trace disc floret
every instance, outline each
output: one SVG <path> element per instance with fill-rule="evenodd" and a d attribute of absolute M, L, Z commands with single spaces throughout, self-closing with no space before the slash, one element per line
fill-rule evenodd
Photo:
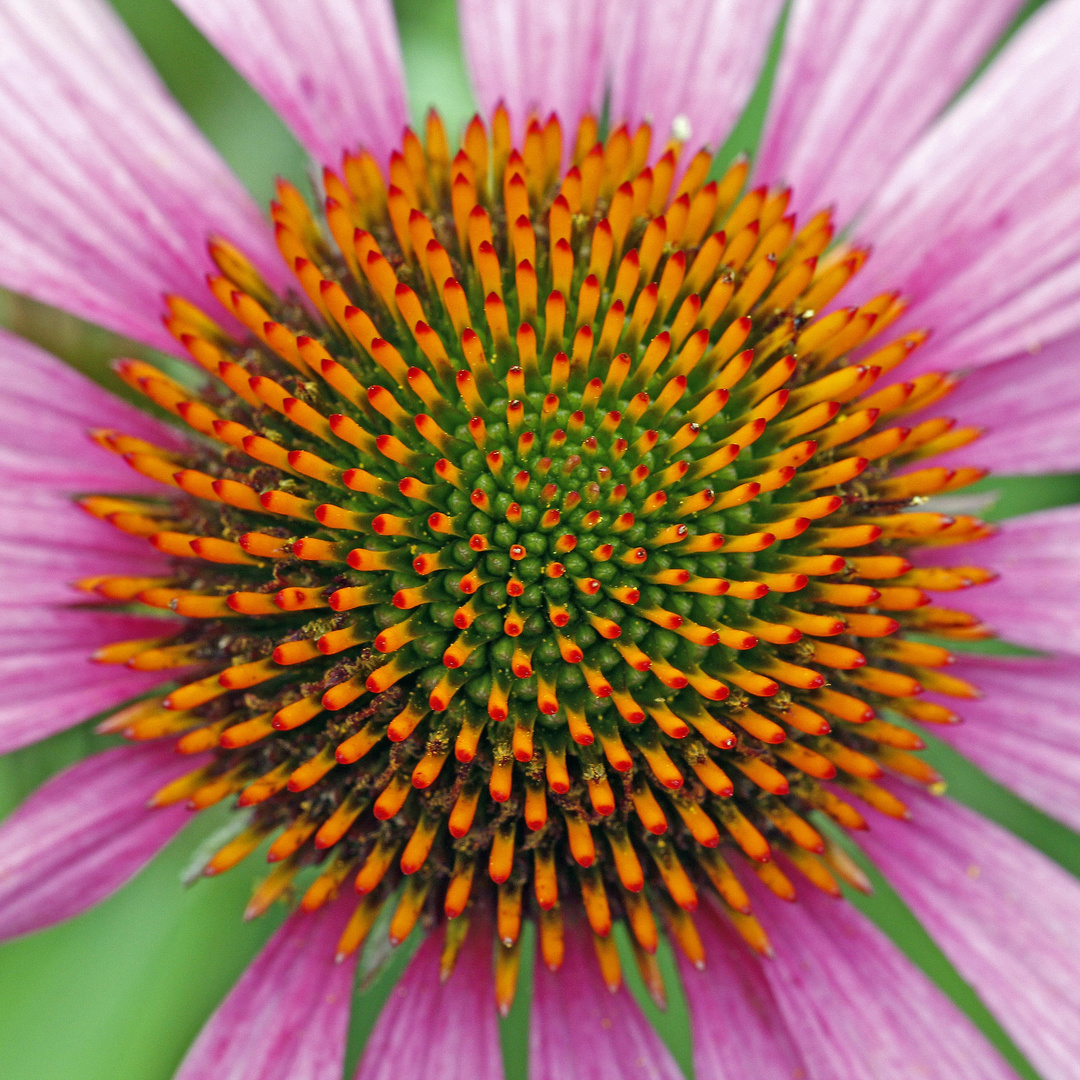
<path fill-rule="evenodd" d="M 169 578 L 104 578 L 82 583 L 110 601 L 146 603 L 184 618 L 163 639 L 110 646 L 99 659 L 182 672 L 179 685 L 108 720 L 135 739 L 180 734 L 179 749 L 209 760 L 157 796 L 202 807 L 235 794 L 251 818 L 207 864 L 207 873 L 223 871 L 270 839 L 271 872 L 248 908 L 255 915 L 303 879 L 305 909 L 320 907 L 351 878 L 363 899 L 340 947 L 357 949 L 387 898 L 396 896 L 390 937 L 402 941 L 420 916 L 451 918 L 447 971 L 474 903 L 490 905 L 497 924 L 500 1002 L 511 1001 L 522 916 L 536 917 L 545 961 L 562 963 L 561 912 L 580 908 L 592 927 L 602 968 L 617 980 L 611 920 L 627 920 L 648 985 L 656 990 L 657 914 L 695 962 L 702 958 L 690 913 L 708 888 L 754 948 L 769 947 L 730 862 L 752 867 L 775 893 L 793 899 L 795 871 L 826 892 L 864 879 L 820 825 L 824 816 L 849 829 L 866 824 L 848 795 L 896 816 L 905 808 L 877 779 L 887 770 L 935 784 L 906 719 L 950 723 L 950 710 L 916 699 L 922 687 L 965 696 L 974 690 L 941 670 L 951 659 L 945 647 L 903 637 L 907 630 L 963 639 L 986 634 L 973 618 L 932 604 L 928 590 L 963 588 L 989 578 L 978 568 L 918 568 L 905 556 L 913 545 L 966 542 L 988 532 L 975 518 L 908 511 L 913 501 L 977 480 L 978 470 L 908 466 L 978 436 L 943 419 L 902 423 L 947 394 L 952 379 L 934 372 L 899 384 L 887 378 L 926 334 L 876 340 L 905 309 L 895 293 L 819 316 L 864 262 L 866 252 L 835 246 L 828 212 L 797 228 L 786 191 L 744 190 L 744 160 L 711 182 L 712 156 L 652 151 L 649 126 L 599 135 L 587 118 L 566 158 L 559 120 L 533 121 L 516 149 L 501 109 L 488 132 L 474 119 L 455 157 L 434 114 L 423 142 L 409 131 L 385 174 L 367 153 L 345 155 L 340 173 L 326 170 L 323 219 L 285 182 L 273 207 L 279 246 L 299 284 L 295 295 L 278 297 L 235 247 L 214 240 L 211 288 L 241 332 L 230 331 L 185 300 L 171 297 L 166 324 L 213 381 L 196 393 L 143 362 L 123 361 L 121 375 L 197 433 L 181 454 L 106 431 L 97 440 L 173 491 L 161 500 L 84 499 L 84 507 L 175 557 Z"/>

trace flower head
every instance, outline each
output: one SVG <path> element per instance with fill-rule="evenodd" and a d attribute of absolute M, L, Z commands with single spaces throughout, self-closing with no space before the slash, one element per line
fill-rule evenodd
<path fill-rule="evenodd" d="M 120 548 L 76 582 L 94 618 L 93 661 L 123 671 L 98 730 L 150 746 L 108 751 L 42 789 L 7 825 L 10 888 L 24 894 L 0 913 L 9 934 L 74 913 L 70 895 L 33 864 L 42 819 L 67 784 L 96 805 L 84 841 L 99 860 L 86 878 L 86 901 L 108 894 L 179 828 L 182 814 L 232 799 L 236 823 L 195 869 L 215 877 L 264 848 L 271 867 L 246 907 L 249 919 L 294 896 L 299 907 L 205 1030 L 180 1075 L 195 1080 L 214 1061 L 268 1079 L 331 1044 L 313 1078 L 339 1070 L 352 962 L 382 918 L 391 943 L 428 933 L 371 1042 L 360 1075 L 423 1075 L 469 1040 L 462 1011 L 509 1010 L 518 985 L 523 925 L 537 926 L 534 1067 L 558 1077 L 586 1068 L 627 1073 L 630 1044 L 659 1076 L 676 1069 L 626 995 L 613 926 L 624 922 L 643 983 L 659 1003 L 666 995 L 656 953 L 664 933 L 680 953 L 704 1071 L 759 1067 L 754 1051 L 739 1062 L 709 1034 L 712 1012 L 729 1007 L 764 1054 L 815 1077 L 868 1068 L 875 1054 L 857 1041 L 832 1060 L 828 1019 L 797 984 L 809 957 L 830 989 L 902 985 L 919 1033 L 909 1054 L 883 1003 L 868 1012 L 895 1059 L 1005 1077 L 1004 1067 L 957 1015 L 954 1042 L 932 1023 L 941 999 L 864 920 L 823 900 L 870 884 L 840 835 L 871 830 L 867 846 L 919 914 L 939 927 L 942 901 L 901 854 L 926 837 L 931 853 L 950 828 L 982 843 L 965 814 L 928 808 L 944 788 L 915 725 L 953 726 L 979 693 L 979 661 L 957 665 L 953 651 L 994 635 L 1012 533 L 995 534 L 952 495 L 981 478 L 979 410 L 947 415 L 957 365 L 934 349 L 936 331 L 971 364 L 980 363 L 977 300 L 926 289 L 927 266 L 952 257 L 953 236 L 930 237 L 920 277 L 884 246 L 898 281 L 877 291 L 870 248 L 835 210 L 807 207 L 798 188 L 752 179 L 748 159 L 717 168 L 692 94 L 636 103 L 653 15 L 616 27 L 608 119 L 597 119 L 604 72 L 563 43 L 593 76 L 559 112 L 511 88 L 453 144 L 437 112 L 391 145 L 386 117 L 367 120 L 340 157 L 325 150 L 342 115 L 273 78 L 264 87 L 324 157 L 317 202 L 280 180 L 270 216 L 287 273 L 268 270 L 262 235 L 223 222 L 203 235 L 212 265 L 205 290 L 186 270 L 159 274 L 170 346 L 195 363 L 187 377 L 138 359 L 117 361 L 117 374 L 171 422 L 160 426 L 105 408 L 91 435 L 120 465 L 56 481 Z M 460 1061 L 484 1076 L 499 1073 L 493 1014 Z M 256 1051 L 242 1032 L 297 1022 L 306 1030 Z M 426 1015 L 442 1018 L 438 1039 L 410 1048 L 401 1034 Z M 979 971 L 971 927 L 951 924 L 960 964 Z M 801 174 L 776 124 L 763 157 Z M 214 13 L 191 1 L 212 32 L 228 31 L 239 0 Z M 1045 624 L 1034 618 L 1015 639 L 1045 646 Z M 253 4 L 251 29 L 280 16 L 276 4 Z M 577 1010 L 599 1034 L 588 1046 L 572 1030 Z M 1052 325 L 1036 294 L 1028 329 Z M 484 35 L 472 13 L 465 37 L 472 53 Z M 589 7 L 587 38 L 598 41 L 601 8 Z M 40 476 L 19 475 L 16 495 L 38 491 Z M 972 608 L 946 595 L 978 586 Z M 331 6 L 344 27 L 361 9 Z M 145 311 L 112 324 L 145 326 Z"/>
<path fill-rule="evenodd" d="M 167 327 L 218 381 L 200 395 L 133 360 L 118 365 L 123 378 L 208 440 L 178 455 L 109 431 L 95 436 L 139 472 L 189 496 L 142 504 L 89 495 L 81 505 L 172 558 L 168 579 L 90 578 L 83 588 L 186 615 L 176 634 L 104 646 L 95 658 L 141 670 L 192 669 L 179 686 L 112 716 L 104 726 L 138 740 L 183 733 L 178 750 L 213 758 L 162 788 L 153 802 L 203 808 L 236 793 L 251 822 L 207 861 L 206 874 L 226 870 L 270 838 L 271 873 L 247 910 L 258 915 L 307 867 L 319 867 L 302 906 L 315 911 L 349 881 L 365 899 L 341 938 L 341 955 L 357 949 L 387 898 L 396 895 L 390 938 L 404 941 L 425 909 L 454 921 L 443 960 L 448 974 L 475 903 L 496 912 L 500 1007 L 510 1008 L 523 915 L 536 914 L 545 963 L 563 965 L 563 912 L 585 911 L 607 979 L 619 983 L 612 920 L 626 919 L 653 984 L 660 912 L 694 963 L 705 958 L 692 918 L 702 887 L 714 890 L 754 949 L 770 950 L 745 891 L 718 849 L 725 837 L 779 896 L 794 899 L 795 887 L 772 855 L 781 851 L 811 884 L 839 896 L 838 876 L 862 884 L 861 873 L 807 819 L 817 809 L 848 828 L 866 827 L 861 812 L 820 781 L 898 817 L 905 804 L 875 782 L 885 768 L 933 785 L 940 777 L 914 754 L 922 739 L 875 714 L 882 705 L 928 723 L 952 722 L 948 708 L 916 700 L 923 687 L 968 697 L 975 689 L 940 670 L 953 660 L 945 647 L 905 638 L 904 629 L 972 640 L 987 634 L 975 618 L 933 604 L 926 589 L 961 589 L 993 577 L 977 567 L 913 567 L 911 546 L 971 541 L 989 531 L 973 517 L 902 513 L 917 498 L 957 490 L 983 473 L 921 463 L 980 434 L 944 418 L 898 422 L 943 398 L 953 383 L 941 372 L 903 383 L 882 382 L 927 336 L 918 330 L 890 341 L 887 329 L 906 307 L 893 292 L 821 315 L 863 263 L 866 251 L 835 248 L 827 211 L 796 231 L 787 190 L 744 189 L 749 164 L 741 160 L 711 183 L 709 152 L 684 160 L 674 142 L 649 167 L 652 129 L 619 127 L 601 142 L 591 115 L 573 136 L 572 166 L 561 174 L 564 136 L 558 117 L 530 121 L 521 150 L 512 147 L 508 113 L 498 109 L 488 129 L 474 118 L 455 156 L 434 112 L 422 143 L 411 131 L 389 161 L 389 185 L 365 152 L 324 173 L 326 232 L 293 188 L 279 184 L 277 243 L 298 278 L 294 294 L 276 295 L 236 247 L 214 239 L 211 290 L 254 339 L 240 340 L 183 298 L 171 298 Z"/>

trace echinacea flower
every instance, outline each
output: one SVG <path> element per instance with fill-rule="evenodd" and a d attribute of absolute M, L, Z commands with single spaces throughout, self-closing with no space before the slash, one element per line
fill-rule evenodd
<path fill-rule="evenodd" d="M 944 796 L 916 728 L 926 724 L 1046 812 L 1078 827 L 1076 508 L 986 526 L 953 495 L 986 474 L 1074 470 L 1080 463 L 1074 349 L 1080 345 L 1080 2 L 1053 0 L 1027 22 L 968 90 L 964 81 L 1018 12 L 1018 1 L 794 0 L 789 9 L 759 158 L 715 170 L 713 157 L 752 92 L 783 6 L 776 0 L 652 3 L 461 0 L 463 38 L 481 111 L 454 143 L 435 112 L 411 131 L 392 12 L 384 0 L 184 0 L 179 4 L 287 121 L 322 170 L 315 201 L 281 181 L 269 225 L 165 93 L 108 9 L 96 0 L 0 1 L 0 284 L 192 361 L 184 377 L 126 358 L 115 369 L 153 408 L 144 415 L 12 335 L 0 340 L 4 677 L 0 747 L 8 752 L 101 713 L 100 731 L 128 738 L 49 780 L 0 827 L 0 934 L 10 938 L 73 916 L 121 887 L 201 809 L 231 799 L 237 824 L 201 868 L 218 875 L 265 848 L 271 866 L 245 914 L 292 898 L 294 910 L 204 1028 L 179 1070 L 180 1080 L 332 1080 L 341 1074 L 356 959 L 371 934 L 423 938 L 369 1038 L 357 1079 L 503 1076 L 497 1021 L 516 994 L 525 922 L 536 925 L 529 1056 L 533 1080 L 681 1075 L 622 982 L 630 957 L 656 999 L 666 992 L 655 954 L 662 934 L 674 943 L 691 1016 L 698 1077 L 1002 1080 L 1015 1074 L 965 1016 L 841 895 L 868 882 L 841 836 L 850 831 L 1043 1077 L 1080 1077 L 1080 885 L 1033 849 Z M 994 635 L 1044 655 L 1017 658 L 953 652 Z"/>

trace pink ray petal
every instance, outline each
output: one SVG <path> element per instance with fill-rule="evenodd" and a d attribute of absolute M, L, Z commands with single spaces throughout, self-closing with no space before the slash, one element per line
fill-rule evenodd
<path fill-rule="evenodd" d="M 744 1076 L 759 1080 L 790 1080 L 794 1077 L 809 1077 L 799 1045 L 799 1034 L 790 1029 L 770 987 L 762 965 L 726 919 L 709 910 L 695 919 L 706 951 L 706 967 L 698 971 L 677 948 L 676 955 L 690 1013 L 695 1075 L 713 1080 L 741 1080 Z"/>
<path fill-rule="evenodd" d="M 1074 44 L 1080 35 L 1080 5 L 1067 1 L 1045 5 L 1019 31 L 976 84 L 920 139 L 870 206 L 857 228 L 858 237 L 873 244 L 875 254 L 857 280 L 853 299 L 897 287 L 912 300 L 912 308 L 896 327 L 931 326 L 934 335 L 905 368 L 905 378 L 924 369 L 975 366 L 1033 350 L 1080 328 L 1080 149 L 1074 134 L 1080 119 L 1080 80 L 1076 80 Z"/>
<path fill-rule="evenodd" d="M 4 398 L 5 422 L 0 429 L 0 476 L 5 488 L 0 511 L 0 552 L 7 573 L 0 597 L 0 752 L 7 752 L 74 725 L 161 683 L 162 675 L 91 663 L 90 652 L 111 640 L 170 634 L 175 622 L 106 614 L 89 605 L 90 596 L 71 587 L 75 580 L 104 573 L 168 575 L 170 563 L 146 542 L 92 517 L 73 503 L 70 492 L 162 493 L 165 489 L 134 472 L 123 460 L 89 441 L 88 427 L 115 425 L 123 431 L 175 448 L 182 444 L 171 430 L 120 401 L 40 349 L 0 331 L 0 396 Z"/>
<path fill-rule="evenodd" d="M 494 995 L 491 928 L 485 917 L 475 914 L 449 980 L 441 981 L 440 961 L 444 940 L 443 929 L 431 934 L 418 949 L 384 1007 L 371 1034 L 354 1080 L 426 1080 L 436 1076 L 443 1080 L 502 1080 L 503 1072 Z"/>
<path fill-rule="evenodd" d="M 847 903 L 830 898 L 810 887 L 800 889 L 797 903 L 782 902 L 754 879 L 747 884 L 756 911 L 772 942 L 776 954 L 772 960 L 760 960 L 744 949 L 745 962 L 759 964 L 788 1029 L 794 1034 L 806 1065 L 807 1080 L 831 1080 L 842 1077 L 898 1080 L 1016 1080 L 1016 1075 L 969 1019 L 866 918 Z"/>
<path fill-rule="evenodd" d="M 21 677 L 11 679 L 0 698 L 0 753 L 8 753 L 78 724 L 91 717 L 152 689 L 163 682 L 162 673 L 136 672 L 120 667 L 97 667 L 89 663 L 85 651 L 74 650 L 69 654 L 58 654 L 57 663 L 67 660 L 70 668 L 58 679 L 56 668 L 50 662 L 31 662 L 26 656 L 16 658 Z M 16 666 L 4 664 L 0 670 Z"/>
<path fill-rule="evenodd" d="M 87 597 L 72 588 L 72 583 L 83 578 L 101 574 L 168 576 L 170 563 L 143 538 L 129 536 L 105 521 L 97 520 L 62 496 L 21 487 L 12 487 L 0 507 L 0 556 L 8 570 L 0 596 L 0 606 L 42 603 L 69 604 Z"/>
<path fill-rule="evenodd" d="M 284 268 L 260 211 L 200 133 L 170 97 L 109 5 L 99 0 L 13 0 L 0 8 L 0 182 L 6 195 L 0 208 L 0 280 L 5 286 L 167 351 L 182 351 L 160 323 L 162 292 L 179 292 L 217 314 L 217 308 L 203 277 L 213 267 L 206 253 L 207 235 L 220 231 L 244 248 L 266 274 L 283 281 Z"/>
<path fill-rule="evenodd" d="M 143 557 L 142 553 L 124 551 L 120 548 L 92 551 L 63 548 L 28 550 L 24 544 L 0 541 L 0 560 L 14 577 L 4 583 L 2 599 L 11 604 L 63 604 L 80 600 L 79 595 L 72 592 L 70 581 L 101 574 L 152 576 L 168 575 L 168 565 L 164 559 L 152 557 L 153 548 Z"/>
<path fill-rule="evenodd" d="M 0 663 L 10 657 L 25 654 L 56 653 L 81 646 L 84 657 L 100 646 L 116 641 L 144 637 L 165 636 L 181 628 L 172 618 L 142 617 L 96 607 L 78 605 L 69 607 L 0 607 Z"/>
<path fill-rule="evenodd" d="M 87 594 L 72 589 L 73 580 L 103 574 L 168 576 L 169 563 L 144 541 L 129 536 L 81 511 L 64 498 L 12 489 L 6 492 L 0 515 L 0 556 L 7 572 L 0 596 L 0 753 L 7 752 L 65 729 L 158 685 L 164 679 L 161 672 L 138 672 L 119 665 L 101 665 L 91 662 L 91 651 L 110 640 L 167 635 L 175 631 L 175 620 L 103 615 Z"/>
<path fill-rule="evenodd" d="M 128 534 L 77 506 L 66 493 L 45 490 L 35 485 L 12 485 L 8 490 L 6 502 L 0 506 L 0 540 L 13 544 L 23 543 L 27 549 L 50 545 L 73 555 L 78 552 L 109 554 L 134 557 L 144 554 L 158 554 L 143 538 Z M 73 572 L 68 575 L 69 580 L 79 576 Z M 158 491 L 167 490 L 158 485 Z"/>
<path fill-rule="evenodd" d="M 167 494 L 167 489 L 135 472 L 123 459 L 94 444 L 88 437 L 89 428 L 110 426 L 174 450 L 184 446 L 177 433 L 123 402 L 42 350 L 0 330 L 0 393 L 5 403 L 5 422 L 0 429 L 0 477 L 6 494 L 0 508 L 0 554 L 8 571 L 0 598 L 0 608 L 31 604 L 72 604 L 89 598 L 71 587 L 79 578 L 108 573 L 158 575 L 169 574 L 169 561 L 141 538 L 130 536 L 76 506 L 71 497 L 78 493 Z M 128 678 L 127 688 L 112 703 L 146 687 L 145 678 L 133 684 Z"/>
<path fill-rule="evenodd" d="M 860 843 L 1041 1075 L 1061 1080 L 1080 1076 L 1080 954 L 1075 931 L 1080 922 L 1080 885 L 1074 877 L 1009 832 L 948 799 L 937 798 L 905 785 L 899 792 L 914 813 L 912 821 L 904 823 L 877 818 L 871 831 L 860 836 Z"/>
<path fill-rule="evenodd" d="M 926 695 L 956 711 L 964 722 L 935 728 L 933 733 L 969 758 L 987 773 L 1031 803 L 1075 829 L 1080 829 L 1080 755 L 1076 735 L 1080 720 L 1076 691 L 1080 683 L 1080 661 L 1073 657 L 1029 658 L 963 656 L 947 673 L 970 681 L 985 694 L 977 701 L 961 701 L 936 695 Z"/>
<path fill-rule="evenodd" d="M 835 206 L 837 223 L 843 228 L 883 182 L 895 164 L 960 87 L 1018 9 L 1019 0 L 918 0 L 900 5 L 866 3 L 861 0 L 797 0 L 792 4 L 756 165 L 758 182 L 789 184 L 793 189 L 791 208 L 804 218 L 829 205 Z"/>
<path fill-rule="evenodd" d="M 94 429 L 113 429 L 171 449 L 180 449 L 184 444 L 176 431 L 121 400 L 47 352 L 0 329 L 0 396 L 4 404 L 4 422 L 0 432 L 0 477 L 6 486 L 18 484 L 39 485 L 75 493 L 96 492 L 164 494 L 163 486 L 135 472 L 122 458 L 92 443 L 88 433 Z"/>
<path fill-rule="evenodd" d="M 1080 585 L 1080 506 L 1073 505 L 1028 514 L 1001 522 L 996 536 L 976 543 L 915 551 L 911 555 L 912 561 L 922 565 L 976 566 L 989 568 L 1001 574 L 997 580 L 957 595 L 953 606 L 977 615 L 1005 640 L 1031 648 L 1074 654 L 1080 653 L 1080 630 L 1075 611 L 1075 598 Z"/>
<path fill-rule="evenodd" d="M 564 127 L 564 160 L 571 150 L 577 125 L 586 112 L 600 113 L 604 86 L 604 25 L 609 5 L 600 0 L 583 0 L 574 4 L 529 0 L 508 4 L 495 0 L 460 0 L 459 11 L 462 39 L 474 89 L 483 115 L 489 117 L 501 101 L 509 110 L 515 140 L 522 140 L 527 119 L 534 113 L 543 121 L 554 110 Z"/>
<path fill-rule="evenodd" d="M 356 956 L 335 964 L 336 944 L 357 902 L 351 891 L 312 914 L 298 910 L 285 921 L 206 1024 L 176 1073 L 175 1080 L 340 1080 L 343 1065 Z"/>
<path fill-rule="evenodd" d="M 15 398 L 38 414 L 46 412 L 68 423 L 73 431 L 83 432 L 92 427 L 118 428 L 127 433 L 150 440 L 172 439 L 172 445 L 178 444 L 175 430 L 104 389 L 95 382 L 43 349 L 5 330 L 0 330 L 0 385 L 3 389 L 5 401 Z"/>
<path fill-rule="evenodd" d="M 99 753 L 59 773 L 36 791 L 0 824 L 0 940 L 38 930 L 78 914 L 109 896 L 129 880 L 191 819 L 183 805 L 149 810 L 147 800 L 166 783 L 204 763 L 205 757 L 182 757 L 174 753 L 172 742 L 119 747 Z"/>
<path fill-rule="evenodd" d="M 762 70 L 767 48 L 783 5 L 775 0 L 682 0 L 661 4 L 650 0 L 635 0 L 631 3 L 611 4 L 607 40 L 611 117 L 616 124 L 625 121 L 635 125 L 648 119 L 653 125 L 653 159 L 662 153 L 678 117 L 689 123 L 690 135 L 685 154 L 706 145 L 721 146 L 749 99 Z"/>
<path fill-rule="evenodd" d="M 988 468 L 997 474 L 1022 475 L 1080 471 L 1080 383 L 1075 376 L 1080 359 L 1080 333 L 1073 333 L 1046 346 L 1035 354 L 1026 353 L 979 367 L 967 374 L 956 390 L 925 416 L 944 414 L 955 419 L 959 426 L 971 425 L 984 428 L 983 437 L 961 449 L 935 458 L 934 463 L 952 467 L 971 465 Z"/>
<path fill-rule="evenodd" d="M 229 0 L 179 0 L 179 6 L 277 111 L 317 161 L 338 169 L 343 151 L 366 147 L 384 167 L 398 144 L 408 118 L 402 62 L 392 7 L 388 0 Z"/>
<path fill-rule="evenodd" d="M 569 1076 L 585 1080 L 622 1080 L 626 1078 L 647 1078 L 651 1080 L 682 1080 L 681 1070 L 624 985 L 613 995 L 602 978 L 587 925 L 571 919 L 565 923 L 565 959 L 559 972 L 551 972 L 538 954 L 534 964 L 533 1006 L 530 1039 L 530 1080 L 564 1080 Z"/>
<path fill-rule="evenodd" d="M 153 688 L 164 680 L 161 672 L 136 672 L 122 666 L 94 664 L 89 657 L 95 648 L 117 641 L 170 635 L 179 627 L 175 620 L 133 617 L 84 606 L 66 607 L 0 607 L 0 752 L 7 752 L 58 732 Z"/>

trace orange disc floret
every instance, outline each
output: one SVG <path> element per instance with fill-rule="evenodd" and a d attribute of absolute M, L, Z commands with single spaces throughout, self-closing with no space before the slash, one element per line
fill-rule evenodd
<path fill-rule="evenodd" d="M 976 567 L 938 568 L 907 558 L 915 547 L 972 541 L 990 532 L 979 520 L 909 509 L 915 501 L 975 481 L 982 473 L 922 462 L 975 436 L 946 422 L 901 423 L 947 394 L 954 380 L 935 372 L 897 383 L 892 371 L 926 336 L 887 337 L 904 301 L 889 293 L 858 307 L 837 306 L 868 252 L 835 246 L 828 212 L 798 228 L 784 190 L 747 190 L 745 161 L 711 184 L 707 152 L 683 163 L 674 144 L 647 170 L 649 127 L 597 139 L 595 119 L 582 121 L 570 170 L 560 174 L 562 134 L 555 118 L 514 149 L 501 111 L 490 132 L 475 118 L 453 159 L 437 117 L 423 142 L 410 132 L 386 175 L 366 153 L 325 174 L 327 234 L 293 187 L 281 182 L 273 209 L 279 246 L 296 278 L 295 295 L 276 296 L 237 249 L 215 241 L 213 293 L 247 331 L 236 338 L 174 297 L 170 325 L 195 360 L 221 382 L 207 399 L 136 364 L 120 374 L 202 436 L 180 453 L 107 431 L 94 438 L 163 488 L 160 502 L 87 497 L 84 508 L 173 558 L 168 578 L 95 578 L 80 585 L 113 602 L 139 601 L 186 617 L 176 636 L 103 648 L 97 659 L 147 670 L 178 665 L 181 685 L 105 722 L 137 740 L 184 733 L 182 751 L 212 751 L 212 763 L 162 789 L 155 802 L 208 806 L 233 794 L 253 812 L 251 827 L 210 859 L 207 873 L 228 869 L 273 834 L 270 873 L 248 911 L 262 912 L 304 868 L 318 868 L 302 904 L 313 911 L 352 879 L 363 898 L 339 948 L 356 949 L 393 893 L 392 938 L 401 941 L 424 910 L 458 919 L 474 901 L 488 904 L 506 949 L 531 915 L 555 964 L 561 904 L 579 904 L 604 949 L 619 918 L 648 954 L 656 948 L 655 904 L 694 963 L 702 959 L 692 914 L 702 890 L 713 890 L 753 948 L 768 948 L 731 864 L 751 863 L 766 886 L 789 900 L 806 884 L 834 894 L 849 865 L 807 818 L 819 810 L 847 829 L 866 825 L 852 799 L 897 816 L 905 808 L 878 780 L 888 772 L 933 785 L 938 776 L 916 755 L 923 743 L 888 714 L 944 723 L 953 713 L 918 698 L 923 688 L 965 699 L 976 689 L 945 673 L 948 640 L 985 634 L 977 619 L 935 604 L 935 592 L 963 590 L 992 577 Z M 511 968 L 499 974 L 501 1005 L 514 994 Z M 786 852 L 796 885 L 771 858 Z"/>

